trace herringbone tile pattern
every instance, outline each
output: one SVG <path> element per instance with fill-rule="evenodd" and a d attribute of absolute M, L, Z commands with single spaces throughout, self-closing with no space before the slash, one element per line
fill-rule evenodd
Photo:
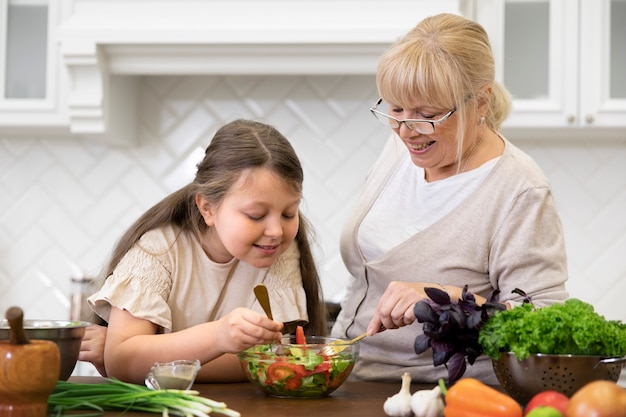
<path fill-rule="evenodd" d="M 326 298 L 340 300 L 348 278 L 338 251 L 339 233 L 367 171 L 379 152 L 388 132 L 369 115 L 368 108 L 377 97 L 373 76 L 286 76 L 264 77 L 242 76 L 142 77 L 139 107 L 139 144 L 129 148 L 112 147 L 71 137 L 12 138 L 0 136 L 0 311 L 12 305 L 21 305 L 29 318 L 66 318 L 69 310 L 70 277 L 81 274 L 92 275 L 97 273 L 119 235 L 141 212 L 168 193 L 188 182 L 214 132 L 220 125 L 237 117 L 254 118 L 272 123 L 292 140 L 305 168 L 304 210 L 315 227 L 319 244 L 316 248 Z M 626 288 L 626 142 L 596 143 L 591 139 L 584 142 L 524 142 L 519 145 L 536 158 L 552 181 L 563 218 L 569 255 L 572 295 L 594 303 L 602 313 L 616 319 L 626 320 L 626 312 L 621 304 Z"/>

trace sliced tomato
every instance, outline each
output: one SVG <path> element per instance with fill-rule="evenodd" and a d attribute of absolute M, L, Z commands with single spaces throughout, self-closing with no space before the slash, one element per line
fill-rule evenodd
<path fill-rule="evenodd" d="M 270 383 L 283 382 L 294 379 L 298 380 L 307 373 L 305 369 L 302 365 L 292 364 L 294 363 L 275 362 L 268 367 L 267 374 L 268 381 L 270 381 Z"/>
<path fill-rule="evenodd" d="M 314 368 L 312 373 L 320 373 L 329 372 L 332 367 L 332 364 L 328 361 L 326 361 L 318 365 Z"/>
<path fill-rule="evenodd" d="M 306 344 L 306 339 L 303 328 L 302 326 L 297 326 L 296 330 L 295 337 L 296 344 Z"/>
<path fill-rule="evenodd" d="M 331 363 L 329 361 L 325 361 L 325 362 L 318 365 L 313 369 L 312 373 L 314 374 L 318 374 L 323 375 L 326 384 L 329 384 L 331 381 L 330 371 L 332 367 Z"/>
<path fill-rule="evenodd" d="M 285 384 L 285 389 L 290 390 L 294 390 L 300 387 L 302 381 L 300 377 L 296 377 L 298 378 L 293 378 L 286 381 Z"/>

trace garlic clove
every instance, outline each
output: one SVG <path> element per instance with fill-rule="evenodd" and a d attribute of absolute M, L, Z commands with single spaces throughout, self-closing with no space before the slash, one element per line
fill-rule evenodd
<path fill-rule="evenodd" d="M 421 390 L 414 393 L 411 398 L 411 407 L 412 411 L 416 417 L 439 417 L 443 416 L 443 411 L 445 406 L 441 394 L 441 390 L 439 386 L 437 386 L 431 390 Z"/>
<path fill-rule="evenodd" d="M 414 414 L 411 408 L 411 395 L 410 391 L 411 377 L 409 373 L 405 372 L 402 376 L 402 385 L 400 391 L 387 399 L 383 405 L 384 412 L 391 417 L 410 417 Z"/>

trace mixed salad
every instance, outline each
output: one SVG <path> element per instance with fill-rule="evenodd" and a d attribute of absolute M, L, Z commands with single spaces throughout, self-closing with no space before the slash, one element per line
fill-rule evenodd
<path fill-rule="evenodd" d="M 307 345 L 302 329 L 298 328 L 296 332 L 296 343 L 288 345 L 259 345 L 248 349 L 241 354 L 243 368 L 249 379 L 269 395 L 279 397 L 293 397 L 316 398 L 326 396 L 340 386 L 347 378 L 355 364 L 356 356 L 355 352 L 343 352 L 329 356 L 322 354 L 320 345 Z"/>

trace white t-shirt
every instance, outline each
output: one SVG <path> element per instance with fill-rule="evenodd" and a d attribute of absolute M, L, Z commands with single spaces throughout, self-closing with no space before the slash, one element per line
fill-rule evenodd
<path fill-rule="evenodd" d="M 499 158 L 495 158 L 473 170 L 430 183 L 425 180 L 424 169 L 415 165 L 408 154 L 402 160 L 397 170 L 390 179 L 388 185 L 376 200 L 364 219 L 359 229 L 358 242 L 365 260 L 370 262 L 417 233 L 427 228 L 445 216 L 475 190 L 495 165 Z"/>

